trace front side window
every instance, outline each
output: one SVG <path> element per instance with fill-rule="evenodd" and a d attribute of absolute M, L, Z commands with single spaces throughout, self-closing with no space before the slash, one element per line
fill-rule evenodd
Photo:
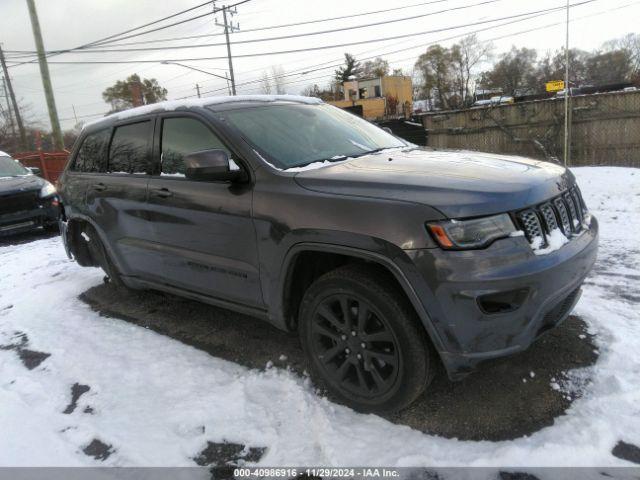
<path fill-rule="evenodd" d="M 222 116 L 263 156 L 270 162 L 283 169 L 302 166 L 319 161 L 335 161 L 349 157 L 358 156 L 388 148 L 409 146 L 408 144 L 374 125 L 362 119 L 330 105 L 284 104 L 234 109 L 222 112 Z"/>
<path fill-rule="evenodd" d="M 146 121 L 122 126 L 116 128 L 114 133 L 109 152 L 108 172 L 112 173 L 147 173 L 149 166 L 149 146 L 151 134 L 151 121 Z"/>
<path fill-rule="evenodd" d="M 217 149 L 225 150 L 231 156 L 228 150 L 217 136 L 204 124 L 200 121 L 192 118 L 182 117 L 177 118 L 167 118 L 163 120 L 161 147 L 161 174 L 167 176 L 185 176 L 185 167 L 183 159 L 186 154 L 204 150 Z"/>
<path fill-rule="evenodd" d="M 14 177 L 19 176 L 30 175 L 31 172 L 11 157 L 4 155 L 0 153 L 0 177 Z"/>
<path fill-rule="evenodd" d="M 72 167 L 71 170 L 81 172 L 105 172 L 107 168 L 107 149 L 111 131 L 110 129 L 106 129 L 88 135 L 83 141 Z"/>

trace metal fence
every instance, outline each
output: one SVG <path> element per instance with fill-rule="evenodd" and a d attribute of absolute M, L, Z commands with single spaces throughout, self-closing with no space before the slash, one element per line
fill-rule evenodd
<path fill-rule="evenodd" d="M 422 121 L 427 133 L 427 144 L 435 148 L 466 149 L 488 152 L 522 155 L 542 159 L 562 158 L 564 136 L 564 98 L 558 98 L 454 111 L 424 113 Z M 571 99 L 570 165 L 604 165 L 640 167 L 640 91 L 632 91 L 576 96 Z"/>
<path fill-rule="evenodd" d="M 42 177 L 52 182 L 55 182 L 64 170 L 69 154 L 67 151 L 52 152 L 34 151 L 36 152 L 20 152 L 12 155 L 15 159 L 19 160 L 22 164 L 28 167 L 35 167 L 40 169 Z"/>

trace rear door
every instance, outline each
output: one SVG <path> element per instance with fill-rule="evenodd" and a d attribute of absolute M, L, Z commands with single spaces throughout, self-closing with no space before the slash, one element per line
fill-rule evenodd
<path fill-rule="evenodd" d="M 87 134 L 84 138 L 62 179 L 61 184 L 65 210 L 69 216 L 77 214 L 88 216 L 86 201 L 87 187 L 95 182 L 96 178 L 106 173 L 108 149 L 112 131 L 111 126 Z"/>
<path fill-rule="evenodd" d="M 89 216 L 94 220 L 106 237 L 108 248 L 115 257 L 122 274 L 147 277 L 161 277 L 162 271 L 153 248 L 153 234 L 145 212 L 147 188 L 150 176 L 153 137 L 155 120 L 153 116 L 126 123 L 117 124 L 113 129 L 108 151 L 106 167 L 102 173 L 91 175 L 87 185 L 86 202 Z"/>
<path fill-rule="evenodd" d="M 183 289 L 233 302 L 254 306 L 262 306 L 255 230 L 251 216 L 252 183 L 208 182 L 189 180 L 185 178 L 184 155 L 192 152 L 209 149 L 224 149 L 237 164 L 246 169 L 247 165 L 222 141 L 206 120 L 190 114 L 163 114 L 158 120 L 156 140 L 160 152 L 159 161 L 160 172 L 150 179 L 148 198 L 150 216 L 165 270 L 166 282 Z"/>

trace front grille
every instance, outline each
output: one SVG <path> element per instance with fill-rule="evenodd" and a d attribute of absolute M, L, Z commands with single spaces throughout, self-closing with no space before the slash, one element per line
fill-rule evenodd
<path fill-rule="evenodd" d="M 540 206 L 539 209 L 542 215 L 543 220 L 547 231 L 552 231 L 558 228 L 558 224 L 556 219 L 556 215 L 550 203 L 545 203 Z"/>
<path fill-rule="evenodd" d="M 539 246 L 547 246 L 547 236 L 554 230 L 559 228 L 568 237 L 581 231 L 586 208 L 578 187 L 574 186 L 567 192 L 548 201 L 530 208 L 517 212 L 515 216 L 519 226 L 524 232 L 530 243 L 539 242 Z"/>
<path fill-rule="evenodd" d="M 28 211 L 37 208 L 37 192 L 23 192 L 15 194 L 0 196 L 0 215 L 9 214 L 24 211 Z"/>
<path fill-rule="evenodd" d="M 558 212 L 560 220 L 560 225 L 564 234 L 566 235 L 570 235 L 572 230 L 570 218 L 567 209 L 565 202 L 561 198 L 557 198 L 553 201 L 556 211 Z"/>
<path fill-rule="evenodd" d="M 535 238 L 541 238 L 544 242 L 544 234 L 541 225 L 540 221 L 537 215 L 533 210 L 529 209 L 530 210 L 525 210 L 519 213 L 517 216 L 528 240 L 532 243 Z"/>

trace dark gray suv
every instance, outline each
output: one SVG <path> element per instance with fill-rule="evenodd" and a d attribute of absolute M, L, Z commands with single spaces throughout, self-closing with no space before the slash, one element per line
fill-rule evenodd
<path fill-rule="evenodd" d="M 412 145 L 355 116 L 311 98 L 287 96 L 247 96 L 155 104 L 112 115 L 88 125 L 81 133 L 59 185 L 65 214 L 61 226 L 67 252 L 82 265 L 102 267 L 114 285 L 162 290 L 260 317 L 282 329 L 298 332 L 315 381 L 344 403 L 364 411 L 384 412 L 404 408 L 425 390 L 440 362 L 452 380 L 462 379 L 482 361 L 524 350 L 541 334 L 564 320 L 578 301 L 581 284 L 597 258 L 598 221 L 588 213 L 572 172 L 552 163 L 521 158 L 460 151 L 434 151 Z"/>

